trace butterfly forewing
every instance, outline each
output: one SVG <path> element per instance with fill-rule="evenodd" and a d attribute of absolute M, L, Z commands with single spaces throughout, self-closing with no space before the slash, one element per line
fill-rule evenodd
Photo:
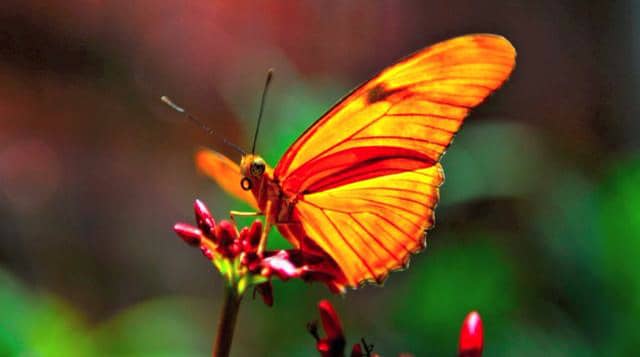
<path fill-rule="evenodd" d="M 356 153 L 352 148 L 397 147 L 413 151 L 414 158 L 428 167 L 438 161 L 470 108 L 477 105 L 504 82 L 512 70 L 515 63 L 515 51 L 510 43 L 502 37 L 494 35 L 469 35 L 446 41 L 420 51 L 385 70 L 337 104 L 307 130 L 287 151 L 275 169 L 275 174 L 286 190 L 296 191 L 303 187 L 296 187 L 297 180 L 291 180 L 291 187 L 287 187 L 287 178 L 294 174 L 298 180 L 300 176 L 315 175 L 315 180 L 324 179 L 315 165 L 323 166 L 323 159 L 344 151 L 353 153 L 353 164 L 370 159 L 366 154 L 366 150 Z M 392 155 L 385 160 L 394 160 L 398 155 Z M 327 176 L 336 173 L 329 170 Z M 408 155 L 399 155 L 402 159 Z"/>
<path fill-rule="evenodd" d="M 421 250 L 424 229 L 433 226 L 433 211 L 438 199 L 438 188 L 443 179 L 438 162 L 471 108 L 478 105 L 507 79 L 515 64 L 515 50 L 507 40 L 498 35 L 480 35 L 464 36 L 440 43 L 416 53 L 385 70 L 355 90 L 318 120 L 291 146 L 275 169 L 275 176 L 285 194 L 298 198 L 295 211 L 307 235 L 329 254 L 340 266 L 352 286 L 368 280 L 379 280 L 389 271 L 403 266 L 411 253 Z"/>

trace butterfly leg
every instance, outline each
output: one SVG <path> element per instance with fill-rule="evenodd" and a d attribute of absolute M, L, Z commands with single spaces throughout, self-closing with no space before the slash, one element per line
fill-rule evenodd
<path fill-rule="evenodd" d="M 239 211 L 231 210 L 230 213 L 230 215 L 232 218 L 236 216 L 243 216 L 247 217 L 252 216 L 259 216 L 264 214 L 261 212 L 253 212 Z"/>
<path fill-rule="evenodd" d="M 259 244 L 257 254 L 262 256 L 262 253 L 266 247 L 267 240 L 267 236 L 272 226 L 271 220 L 270 220 L 272 208 L 272 201 L 267 201 L 265 210 L 264 214 L 265 218 L 264 220 L 265 224 L 262 232 Z"/>
<path fill-rule="evenodd" d="M 246 217 L 259 216 L 264 214 L 261 212 L 252 212 L 238 211 L 232 210 L 229 212 L 231 221 L 237 226 L 237 221 L 236 223 L 235 217 Z"/>

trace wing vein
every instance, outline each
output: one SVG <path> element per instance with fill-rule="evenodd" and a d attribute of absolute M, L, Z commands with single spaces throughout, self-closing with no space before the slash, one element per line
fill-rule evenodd
<path fill-rule="evenodd" d="M 333 227 L 337 233 L 342 239 L 344 242 L 357 257 L 366 268 L 372 276 L 375 276 L 375 274 L 371 267 L 370 267 L 368 263 L 353 247 L 344 236 L 326 212 L 324 208 L 320 208 L 318 207 L 329 222 Z"/>

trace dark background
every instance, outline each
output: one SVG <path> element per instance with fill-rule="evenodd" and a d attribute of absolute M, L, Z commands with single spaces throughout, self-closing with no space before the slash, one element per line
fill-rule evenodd
<path fill-rule="evenodd" d="M 208 355 L 215 326 L 223 280 L 199 253 L 180 242 L 171 229 L 175 221 L 191 221 L 193 199 L 204 199 L 217 217 L 226 217 L 229 209 L 242 207 L 194 169 L 193 152 L 205 145 L 237 159 L 237 155 L 160 103 L 160 95 L 169 95 L 230 140 L 249 148 L 266 70 L 276 68 L 257 150 L 273 165 L 296 137 L 344 93 L 396 60 L 431 43 L 467 33 L 487 32 L 505 35 L 518 50 L 516 69 L 508 83 L 472 114 L 443 161 L 447 176 L 428 250 L 413 258 L 409 271 L 392 274 L 383 288 L 369 286 L 331 299 L 342 316 L 350 344 L 364 335 L 386 357 L 405 351 L 421 356 L 454 355 L 459 325 L 467 312 L 477 308 L 485 320 L 486 356 L 549 356 L 633 355 L 640 346 L 637 331 L 640 308 L 640 174 L 638 101 L 640 42 L 637 37 L 640 5 L 632 1 L 322 1 L 49 1 L 2 1 L 0 14 L 0 355 L 155 355 Z M 237 355 L 316 355 L 313 339 L 305 333 L 305 322 L 318 318 L 314 304 L 330 295 L 324 286 L 276 282 L 273 309 L 249 298 L 243 304 L 233 353 Z"/>

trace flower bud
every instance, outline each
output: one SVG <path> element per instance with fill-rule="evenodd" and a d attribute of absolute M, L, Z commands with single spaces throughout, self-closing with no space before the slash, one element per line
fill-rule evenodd
<path fill-rule="evenodd" d="M 340 320 L 336 312 L 331 304 L 328 300 L 321 300 L 318 305 L 319 310 L 322 323 L 324 329 L 328 339 L 331 340 L 344 340 L 343 332 Z"/>
<path fill-rule="evenodd" d="M 235 257 L 239 255 L 242 251 L 242 246 L 239 241 L 235 241 L 229 246 L 229 250 L 230 256 Z"/>
<path fill-rule="evenodd" d="M 273 305 L 273 290 L 272 285 L 270 281 L 267 281 L 267 282 L 256 285 L 254 289 L 254 297 L 256 292 L 260 294 L 265 304 L 270 307 Z"/>
<path fill-rule="evenodd" d="M 321 300 L 318 304 L 322 325 L 326 335 L 326 338 L 317 341 L 316 347 L 323 357 L 326 356 L 343 356 L 346 343 L 342 328 L 341 323 L 337 314 L 328 300 Z"/>
<path fill-rule="evenodd" d="M 194 204 L 194 209 L 196 221 L 199 228 L 208 236 L 215 227 L 215 222 L 206 205 L 200 200 L 196 200 Z"/>
<path fill-rule="evenodd" d="M 355 343 L 352 348 L 351 357 L 363 357 L 364 355 L 363 350 L 362 352 L 362 347 L 359 343 Z"/>
<path fill-rule="evenodd" d="M 249 228 L 247 227 L 243 227 L 239 232 L 239 237 L 238 239 L 241 245 L 243 253 L 244 252 L 251 252 L 251 248 L 248 240 Z"/>
<path fill-rule="evenodd" d="M 329 342 L 325 339 L 322 339 L 316 342 L 316 348 L 320 353 L 322 357 L 331 357 L 335 355 L 336 354 L 332 354 L 331 350 L 331 346 Z"/>
<path fill-rule="evenodd" d="M 202 231 L 199 229 L 190 225 L 182 223 L 176 223 L 173 228 L 176 233 L 189 245 L 197 246 L 201 243 Z"/>
<path fill-rule="evenodd" d="M 255 252 L 245 252 L 242 258 L 242 264 L 252 273 L 259 273 L 262 268 L 262 260 L 260 256 Z M 266 277 L 270 274 L 265 274 Z"/>
<path fill-rule="evenodd" d="M 477 311 L 471 311 L 466 317 L 463 323 L 460 334 L 458 357 L 482 357 L 483 341 L 483 328 L 480 316 Z"/>
<path fill-rule="evenodd" d="M 213 252 L 207 247 L 205 245 L 201 245 L 200 248 L 203 255 L 209 260 L 213 260 L 214 258 Z"/>
<path fill-rule="evenodd" d="M 215 227 L 214 232 L 215 239 L 214 241 L 218 246 L 220 253 L 228 257 L 232 257 L 236 255 L 234 253 L 237 249 L 231 246 L 237 243 L 238 235 L 237 231 L 234 225 L 230 222 L 226 220 L 223 220 Z"/>
<path fill-rule="evenodd" d="M 259 245 L 262 233 L 263 228 L 262 226 L 262 222 L 259 220 L 255 220 L 252 224 L 249 229 L 248 236 L 248 242 L 252 248 L 257 249 Z"/>

